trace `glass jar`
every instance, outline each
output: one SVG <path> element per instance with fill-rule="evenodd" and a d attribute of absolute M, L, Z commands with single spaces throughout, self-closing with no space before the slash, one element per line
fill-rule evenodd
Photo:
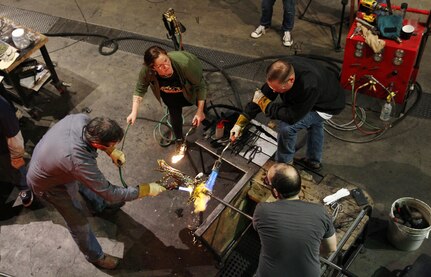
<path fill-rule="evenodd" d="M 12 33 L 12 41 L 13 41 L 15 46 L 19 49 L 23 49 L 27 48 L 30 44 L 31 43 L 29 39 L 27 37 L 25 30 L 21 28 L 16 28 Z"/>

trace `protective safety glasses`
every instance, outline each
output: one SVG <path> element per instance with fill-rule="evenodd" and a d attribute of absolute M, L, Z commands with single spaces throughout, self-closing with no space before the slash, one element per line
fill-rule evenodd
<path fill-rule="evenodd" d="M 268 177 L 269 176 L 265 176 L 263 180 L 264 185 L 269 188 L 272 188 L 272 185 Z"/>

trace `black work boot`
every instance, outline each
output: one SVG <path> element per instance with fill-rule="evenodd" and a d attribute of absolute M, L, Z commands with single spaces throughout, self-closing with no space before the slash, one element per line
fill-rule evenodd
<path fill-rule="evenodd" d="M 31 190 L 24 190 L 19 192 L 19 196 L 21 199 L 22 203 L 24 207 L 28 207 L 32 204 L 33 200 L 33 194 Z"/>
<path fill-rule="evenodd" d="M 312 161 L 306 158 L 302 158 L 297 160 L 299 164 L 301 164 L 307 168 L 317 172 L 321 170 L 322 168 L 322 164 L 320 162 Z"/>

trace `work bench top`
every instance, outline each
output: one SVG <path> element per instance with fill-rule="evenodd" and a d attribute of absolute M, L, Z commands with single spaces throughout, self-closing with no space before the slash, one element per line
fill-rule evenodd
<path fill-rule="evenodd" d="M 18 58 L 9 66 L 5 69 L 1 70 L 7 73 L 11 72 L 19 65 L 28 58 L 34 53 L 41 48 L 48 42 L 48 38 L 44 35 L 36 31 L 24 26 L 22 26 L 5 17 L 0 17 L 0 33 L 1 37 L 8 37 L 8 40 L 4 42 L 7 43 L 13 47 L 15 46 L 12 40 L 12 31 L 18 28 L 23 28 L 26 32 L 26 33 L 31 39 L 32 43 L 26 49 L 18 50 L 19 54 Z"/>

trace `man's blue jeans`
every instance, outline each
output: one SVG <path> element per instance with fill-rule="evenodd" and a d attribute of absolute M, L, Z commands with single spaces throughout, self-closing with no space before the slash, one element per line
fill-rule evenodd
<path fill-rule="evenodd" d="M 298 131 L 302 129 L 307 129 L 307 145 L 306 158 L 311 161 L 316 162 L 321 162 L 323 148 L 324 136 L 323 124 L 324 120 L 317 112 L 313 111 L 307 114 L 299 121 L 292 125 L 282 121 L 279 122 L 278 131 L 278 144 L 275 158 L 277 162 L 282 162 L 287 163 L 292 162 L 294 157 L 297 134 Z"/>
<path fill-rule="evenodd" d="M 53 205 L 63 217 L 71 235 L 81 251 L 89 262 L 95 262 L 103 257 L 103 251 L 89 224 L 89 223 L 83 210 L 82 204 L 79 199 L 78 184 L 75 182 L 65 185 L 57 186 L 45 192 L 43 192 L 42 197 Z"/>
<path fill-rule="evenodd" d="M 295 12 L 295 0 L 283 0 L 283 17 L 282 28 L 283 32 L 292 30 L 294 26 Z M 260 25 L 267 27 L 271 26 L 273 11 L 273 7 L 276 0 L 262 0 L 261 5 L 262 12 L 260 21 Z"/>
<path fill-rule="evenodd" d="M 79 186 L 79 191 L 90 203 L 95 213 L 101 213 L 107 206 L 108 205 L 106 201 L 100 196 L 81 183 L 79 183 L 78 188 Z"/>

